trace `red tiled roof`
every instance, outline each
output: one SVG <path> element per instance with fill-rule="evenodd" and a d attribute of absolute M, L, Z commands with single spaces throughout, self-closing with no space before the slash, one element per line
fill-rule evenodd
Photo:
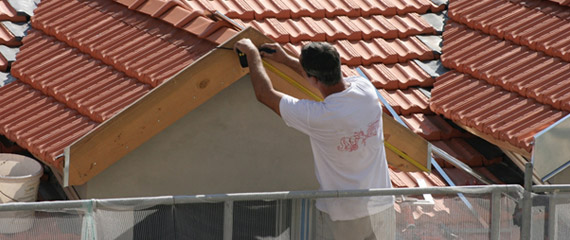
<path fill-rule="evenodd" d="M 430 141 L 445 140 L 449 139 L 453 137 L 462 137 L 464 134 L 459 130 L 448 123 L 445 119 L 440 116 L 420 113 L 414 113 L 406 116 L 402 116 L 402 119 L 411 130 L 415 133 Z"/>
<path fill-rule="evenodd" d="M 20 80 L 0 88 L 0 101 L 8 103 L 0 106 L 0 133 L 28 150 L 46 163 L 61 169 L 61 154 L 64 148 L 156 87 L 237 32 L 229 28 L 227 23 L 214 21 L 191 9 L 182 2 L 153 0 L 135 1 L 120 0 L 116 3 L 112 1 L 54 0 L 40 2 L 31 19 L 32 28 L 24 39 L 11 73 Z"/>
<path fill-rule="evenodd" d="M 0 21 L 22 22 L 26 22 L 29 16 L 27 16 L 23 14 L 18 13 L 11 5 L 8 0 L 0 0 Z"/>
<path fill-rule="evenodd" d="M 134 0 L 97 1 L 75 0 L 53 0 L 41 2 L 31 20 L 33 28 L 24 39 L 24 44 L 11 73 L 20 80 L 0 90 L 0 100 L 13 101 L 10 105 L 0 107 L 0 114 L 6 114 L 0 133 L 25 147 L 46 163 L 61 168 L 61 160 L 55 158 L 62 153 L 62 149 L 138 99 L 226 39 L 236 33 L 226 22 L 213 20 L 205 15 L 217 10 L 234 19 L 237 23 L 257 28 L 296 54 L 305 41 L 328 41 L 335 45 L 341 54 L 343 65 L 342 69 L 345 76 L 358 74 L 355 67 L 360 68 L 414 131 L 430 140 L 449 148 L 455 157 L 479 167 L 489 161 L 459 138 L 466 136 L 429 110 L 429 97 L 417 87 L 431 87 L 435 79 L 417 64 L 416 60 L 435 60 L 440 56 L 420 40 L 417 35 L 437 35 L 437 30 L 419 15 L 429 11 L 440 12 L 445 6 L 437 6 L 426 0 L 402 1 L 367 0 L 291 1 L 196 0 L 192 1 Z"/>
<path fill-rule="evenodd" d="M 0 87 L 14 80 L 9 74 L 9 72 L 12 62 L 14 61 L 13 57 L 14 53 L 18 51 L 18 47 L 22 44 L 21 37 L 22 31 L 28 24 L 29 15 L 26 12 L 17 10 L 11 5 L 9 0 L 0 0 L 0 67 Z M 33 0 L 21 0 L 24 5 L 33 5 Z"/>
<path fill-rule="evenodd" d="M 419 187 L 418 181 L 423 180 L 426 184 L 426 186 L 431 187 L 435 187 L 448 186 L 440 177 L 435 174 L 433 174 L 422 172 L 402 172 L 394 169 L 390 169 L 390 177 L 394 188 L 400 188 Z"/>
<path fill-rule="evenodd" d="M 570 81 L 570 21 L 570 7 L 563 6 L 545 1 L 521 1 L 487 0 L 475 2 L 458 0 L 450 3 L 448 13 L 450 19 L 445 27 L 441 60 L 444 66 L 453 70 L 439 77 L 434 85 L 430 106 L 433 111 L 468 127 L 473 128 L 489 136 L 530 152 L 532 148 L 534 134 L 547 127 L 567 114 L 570 109 Z"/>

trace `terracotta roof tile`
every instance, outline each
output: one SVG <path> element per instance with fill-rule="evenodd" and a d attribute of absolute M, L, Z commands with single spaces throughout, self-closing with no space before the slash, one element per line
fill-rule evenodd
<path fill-rule="evenodd" d="M 483 185 L 485 184 L 479 181 L 479 180 L 459 169 L 455 168 L 445 168 L 444 170 L 449 177 L 458 185 L 464 186 L 473 185 Z M 473 167 L 474 170 L 498 184 L 502 184 L 502 182 L 487 169 L 483 167 Z"/>
<path fill-rule="evenodd" d="M 394 16 L 389 18 L 379 15 L 374 15 L 366 18 L 362 17 L 352 18 L 345 16 L 339 16 L 332 18 L 315 19 L 307 17 L 303 17 L 296 19 L 278 20 L 274 18 L 267 18 L 262 20 L 244 21 L 245 25 L 251 25 L 269 36 L 276 41 L 283 43 L 291 42 L 296 43 L 302 41 L 326 41 L 332 42 L 338 40 L 369 40 L 375 38 L 393 39 L 399 37 L 404 38 L 408 36 L 420 34 L 435 34 L 435 29 L 415 13 L 402 16 Z"/>
<path fill-rule="evenodd" d="M 393 1 L 393 2 L 397 9 L 397 14 L 401 15 L 412 12 L 420 13 L 424 13 L 431 9 L 431 7 L 433 4 L 431 1 L 427 0 L 395 0 L 397 1 Z"/>
<path fill-rule="evenodd" d="M 5 72 L 7 71 L 10 66 L 10 64 L 6 58 L 2 55 L 0 53 L 0 71 Z M 0 85 L 1 87 L 1 83 Z"/>
<path fill-rule="evenodd" d="M 271 17 L 284 19 L 286 18 L 290 18 L 291 14 L 291 9 L 286 6 L 281 0 L 251 0 L 246 3 L 252 8 L 255 14 L 255 19 L 261 19 Z M 220 0 L 215 0 L 218 1 Z"/>
<path fill-rule="evenodd" d="M 409 1 L 399 0 L 395 1 L 377 0 L 328 0 L 324 1 L 308 0 L 301 0 L 297 1 L 289 0 L 270 1 L 258 0 L 249 1 L 231 0 L 193 0 L 187 1 L 191 8 L 201 11 L 212 11 L 217 10 L 225 14 L 229 17 L 245 20 L 257 19 L 259 20 L 270 17 L 282 19 L 287 19 L 291 18 L 296 19 L 303 17 L 311 17 L 316 19 L 325 17 L 332 18 L 337 16 L 358 17 L 366 17 L 379 14 L 386 16 L 400 15 L 404 15 L 408 13 L 426 13 L 427 11 L 438 12 L 442 11 L 446 5 L 437 6 L 428 0 L 417 0 Z"/>
<path fill-rule="evenodd" d="M 0 21 L 24 22 L 29 18 L 24 14 L 18 13 L 10 4 L 8 0 L 0 0 Z"/>
<path fill-rule="evenodd" d="M 6 104 L 0 106 L 1 119 L 0 124 L 0 134 L 5 136 L 14 141 L 51 165 L 61 167 L 61 163 L 62 159 L 55 159 L 55 157 L 63 152 L 63 148 L 69 144 L 79 136 L 96 127 L 96 123 L 92 121 L 88 118 L 80 115 L 74 110 L 68 108 L 63 104 L 50 97 L 47 97 L 40 92 L 23 83 L 16 81 L 4 87 L 0 88 L 0 100 Z"/>
<path fill-rule="evenodd" d="M 254 19 L 255 13 L 254 9 L 249 5 L 248 5 L 247 1 L 241 0 L 232 0 L 228 1 L 209 1 L 213 8 L 219 11 L 228 17 L 233 18 L 250 19 Z"/>
<path fill-rule="evenodd" d="M 0 44 L 2 45 L 11 46 L 15 47 L 21 45 L 21 41 L 20 41 L 4 26 L 5 25 L 0 23 Z"/>
<path fill-rule="evenodd" d="M 404 39 L 385 40 L 381 38 L 375 38 L 369 41 L 359 40 L 361 41 L 354 41 L 342 40 L 338 41 L 333 44 L 337 49 L 341 56 L 341 62 L 344 64 L 353 66 L 362 65 L 369 65 L 375 63 L 382 63 L 387 64 L 400 62 L 401 63 L 414 59 L 428 60 L 434 58 L 433 52 L 420 42 L 417 38 L 412 37 Z"/>
<path fill-rule="evenodd" d="M 380 89 L 379 92 L 393 108 L 398 114 L 403 115 L 408 115 L 414 113 L 430 113 L 428 98 L 419 90 L 415 88 L 411 88 L 404 90 L 386 90 Z"/>
<path fill-rule="evenodd" d="M 357 6 L 361 8 L 361 15 L 366 17 L 366 16 L 378 14 L 388 16 L 396 15 L 397 11 L 396 12 L 396 7 L 391 1 L 381 0 L 353 0 L 352 2 L 356 4 Z"/>
<path fill-rule="evenodd" d="M 164 21 L 168 22 L 177 27 L 182 27 L 199 16 L 203 16 L 202 12 L 198 11 L 192 11 L 184 8 L 180 6 L 176 5 L 161 15 L 161 19 Z"/>
<path fill-rule="evenodd" d="M 569 16 L 570 18 L 570 12 L 568 12 L 569 9 L 567 5 L 562 4 L 558 4 L 562 1 L 558 0 L 552 1 L 551 0 L 545 1 L 531 1 L 517 0 L 513 0 L 512 2 L 520 4 L 526 7 L 534 10 L 543 12 L 546 14 L 548 14 L 560 17 L 564 19 L 568 19 Z"/>
<path fill-rule="evenodd" d="M 225 14 L 226 12 L 223 8 L 217 9 L 212 5 L 213 1 L 205 0 L 192 0 L 190 1 L 185 1 L 190 7 L 192 9 L 196 11 L 200 11 L 207 15 L 212 12 L 216 10 L 220 11 Z M 253 9 L 249 14 L 247 13 L 242 14 L 244 15 L 240 15 L 238 16 L 242 17 L 249 19 L 253 19 L 253 12 L 252 14 Z M 217 7 L 221 7 L 224 5 L 220 5 Z M 251 16 L 251 17 L 248 16 L 252 15 Z"/>
<path fill-rule="evenodd" d="M 196 9 L 192 9 L 190 5 L 185 1 L 171 0 L 165 2 L 161 0 L 145 0 L 134 9 L 141 13 L 143 13 L 163 21 L 147 21 L 142 18 L 131 20 L 130 25 L 138 27 L 147 30 L 150 34 L 154 34 L 166 36 L 171 35 L 180 35 L 180 33 L 174 33 L 169 29 L 165 28 L 160 24 L 168 23 L 178 28 L 189 32 L 203 39 L 209 40 L 217 44 L 225 41 L 230 36 L 238 31 L 226 30 L 232 27 L 230 24 L 224 21 L 215 21 L 205 17 L 205 10 Z M 125 14 L 124 9 L 120 9 L 108 4 L 101 4 L 106 6 L 102 11 L 107 13 L 114 17 Z M 215 33 L 215 36 L 209 36 Z"/>
<path fill-rule="evenodd" d="M 135 79 L 126 76 L 122 73 L 98 61 L 90 59 L 90 56 L 82 53 L 76 49 L 61 43 L 52 37 L 47 36 L 37 31 L 31 31 L 26 40 L 27 44 L 20 54 L 21 59 L 14 64 L 12 73 L 15 77 L 63 103 L 67 103 L 68 106 L 97 122 L 102 122 L 111 117 L 115 113 L 131 103 L 150 90 L 150 86 L 140 83 Z M 42 49 L 44 54 L 35 54 L 35 49 Z"/>
<path fill-rule="evenodd" d="M 567 19 L 559 18 L 557 14 L 567 12 L 570 8 L 560 6 L 558 7 L 550 6 L 550 8 L 540 7 L 532 5 L 530 7 L 515 2 L 486 0 L 474 3 L 464 0 L 450 2 L 449 13 L 449 17 L 453 20 L 466 25 L 470 28 L 483 31 L 484 33 L 493 35 L 501 39 L 509 40 L 537 51 L 541 51 L 553 57 L 559 57 L 570 62 L 570 48 L 566 47 L 570 44 L 570 26 Z M 537 3 L 537 1 L 529 1 L 529 3 Z"/>
<path fill-rule="evenodd" d="M 402 172 L 394 169 L 390 169 L 390 178 L 394 187 L 399 188 L 406 188 L 419 187 L 418 179 L 424 180 L 424 181 L 428 187 L 432 187 L 436 186 L 439 187 L 444 186 L 448 186 L 441 178 L 435 174 L 431 174 L 423 172 Z"/>
<path fill-rule="evenodd" d="M 350 67 L 346 65 L 341 65 L 341 70 L 343 74 L 344 77 L 354 76 L 358 76 L 359 74 L 357 70 L 353 67 Z"/>
<path fill-rule="evenodd" d="M 0 109 L 0 114 L 7 114 L 2 119 L 0 134 L 24 147 L 48 164 L 61 168 L 61 159 L 55 159 L 65 147 L 145 94 L 153 87 L 163 82 L 223 41 L 237 33 L 225 23 L 216 22 L 207 18 L 199 11 L 195 11 L 182 2 L 150 0 L 136 1 L 120 0 L 116 2 L 108 1 L 54 0 L 40 2 L 31 21 L 32 28 L 22 40 L 23 44 L 11 71 L 19 80 L 0 89 L 0 102 L 11 101 Z M 182 28 L 195 30 L 193 35 Z"/>
<path fill-rule="evenodd" d="M 414 62 L 410 61 L 410 62 L 391 64 L 374 64 L 362 67 L 361 69 L 365 75 L 369 78 L 375 87 L 389 90 L 402 89 L 406 89 L 412 86 L 420 86 L 425 87 L 433 85 L 434 79 L 430 76 Z"/>
<path fill-rule="evenodd" d="M 548 104 L 560 110 L 570 111 L 570 107 L 566 103 L 568 99 L 565 83 L 570 73 L 570 64 L 542 53 L 538 52 L 486 35 L 481 32 L 466 28 L 462 25 L 452 22 L 447 25 L 444 35 L 445 43 L 443 49 L 445 53 L 441 58 L 443 65 L 471 75 L 476 78 L 485 80 L 489 83 L 500 86 L 506 90 L 516 92 L 523 96 L 535 99 L 541 103 Z M 462 41 L 461 33 L 470 36 L 476 36 L 473 41 Z M 547 72 L 540 70 L 551 69 Z"/>
<path fill-rule="evenodd" d="M 326 10 L 326 16 L 330 18 L 331 17 L 337 16 L 342 15 L 340 16 L 356 17 L 361 15 L 360 10 L 360 8 L 353 1 L 349 0 L 325 0 L 327 1 L 322 1 L 321 4 Z"/>
<path fill-rule="evenodd" d="M 439 77 L 435 84 L 430 101 L 430 108 L 435 112 L 469 127 L 475 128 L 494 137 L 526 150 L 530 152 L 534 134 L 547 127 L 567 114 L 568 112 L 557 110 L 548 105 L 541 104 L 531 99 L 525 98 L 515 93 L 509 92 L 497 86 L 488 85 L 485 81 L 475 79 L 455 71 L 451 71 Z"/>
<path fill-rule="evenodd" d="M 452 156 L 456 158 L 466 164 L 472 167 L 481 167 L 486 160 L 484 156 L 476 150 L 464 140 L 460 138 L 453 138 L 448 140 L 434 141 L 430 142 L 437 147 L 443 150 Z M 438 156 L 434 155 L 434 159 L 441 165 L 447 167 L 452 167 L 454 166 L 445 161 Z"/>
<path fill-rule="evenodd" d="M 561 5 L 569 6 L 570 8 L 570 0 L 548 0 L 556 3 L 557 3 Z"/>
<path fill-rule="evenodd" d="M 173 66 L 180 70 L 183 66 L 187 66 L 194 59 L 215 46 L 204 41 L 193 39 L 193 41 L 186 40 L 180 41 L 189 47 L 193 47 L 191 51 L 183 46 L 175 46 L 180 42 L 174 42 L 178 29 L 166 28 L 167 24 L 153 19 L 147 19 L 145 28 L 135 25 L 131 25 L 112 16 L 112 15 L 125 10 L 114 6 L 107 7 L 103 5 L 98 6 L 100 10 L 71 0 L 68 7 L 78 14 L 83 14 L 82 19 L 91 19 L 95 24 L 85 27 L 84 22 L 78 21 L 61 27 L 61 14 L 69 14 L 64 10 L 58 14 L 55 9 L 49 14 L 44 14 L 32 19 L 33 27 L 54 36 L 59 40 L 90 55 L 103 62 L 116 68 L 131 77 L 139 79 L 146 83 L 156 86 L 165 80 L 168 74 L 160 74 L 161 69 Z M 135 14 L 123 14 L 123 18 L 135 18 L 135 22 L 146 17 Z M 212 33 L 222 27 L 209 25 L 206 31 L 212 31 Z M 186 59 L 183 65 L 173 65 L 182 59 Z M 122 42 L 123 46 L 116 46 L 117 42 Z M 167 52 L 177 53 L 173 55 L 164 54 Z M 194 48 L 195 45 L 203 46 L 203 48 Z M 170 34 L 172 39 L 163 37 Z M 204 35 L 210 35 L 210 33 L 200 33 Z"/>
<path fill-rule="evenodd" d="M 402 119 L 411 130 L 415 133 L 430 141 L 445 140 L 456 137 L 460 137 L 463 135 L 461 131 L 455 128 L 447 122 L 441 116 L 421 113 L 417 113 L 415 114 L 401 116 Z"/>

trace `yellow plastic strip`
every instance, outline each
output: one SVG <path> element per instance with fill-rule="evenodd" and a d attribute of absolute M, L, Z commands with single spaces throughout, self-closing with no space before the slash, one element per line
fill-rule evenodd
<path fill-rule="evenodd" d="M 409 156 L 403 152 L 398 149 L 394 146 L 387 142 L 384 142 L 386 147 L 395 153 L 399 156 L 403 158 L 421 170 L 427 172 L 429 172 L 429 170 L 414 160 Z"/>
<path fill-rule="evenodd" d="M 265 67 L 287 81 L 289 83 L 297 88 L 306 94 L 310 96 L 315 100 L 320 101 L 324 101 L 321 97 L 311 91 L 293 79 L 282 72 L 266 61 L 262 60 Z M 387 142 L 384 142 L 386 147 L 418 168 L 423 171 L 428 172 L 430 171 L 406 154 L 398 149 L 394 146 Z"/>
<path fill-rule="evenodd" d="M 323 98 L 322 98 L 305 87 L 293 79 L 282 72 L 266 61 L 262 60 L 265 67 L 276 74 L 280 77 L 287 81 L 287 82 L 311 97 L 315 100 L 318 101 L 323 101 Z"/>

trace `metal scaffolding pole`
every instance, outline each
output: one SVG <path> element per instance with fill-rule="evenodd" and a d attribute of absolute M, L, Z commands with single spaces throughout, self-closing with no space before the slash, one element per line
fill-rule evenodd
<path fill-rule="evenodd" d="M 523 197 L 522 216 L 521 231 L 520 237 L 521 235 L 521 240 L 531 240 L 531 221 L 532 201 L 532 197 L 531 193 L 532 189 L 532 180 L 533 170 L 532 163 L 525 163 L 525 167 L 524 190 Z"/>
<path fill-rule="evenodd" d="M 493 191 L 492 196 L 491 209 L 491 213 L 490 240 L 499 240 L 500 238 L 500 231 L 501 209 L 501 193 L 497 191 Z"/>
<path fill-rule="evenodd" d="M 233 231 L 233 202 L 232 200 L 228 200 L 224 202 L 224 211 L 223 232 L 223 239 L 226 240 L 230 240 L 232 239 Z"/>

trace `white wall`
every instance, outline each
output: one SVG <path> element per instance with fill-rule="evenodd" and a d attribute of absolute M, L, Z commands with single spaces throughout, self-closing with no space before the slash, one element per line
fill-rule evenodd
<path fill-rule="evenodd" d="M 308 137 L 301 133 L 285 125 L 281 118 L 263 105 L 256 101 L 249 77 L 246 76 L 235 83 L 127 155 L 122 159 L 84 185 L 77 188 L 81 198 L 96 198 L 171 195 L 184 195 L 241 192 L 297 190 L 309 190 L 319 188 L 314 173 L 314 168 L 312 154 Z"/>

